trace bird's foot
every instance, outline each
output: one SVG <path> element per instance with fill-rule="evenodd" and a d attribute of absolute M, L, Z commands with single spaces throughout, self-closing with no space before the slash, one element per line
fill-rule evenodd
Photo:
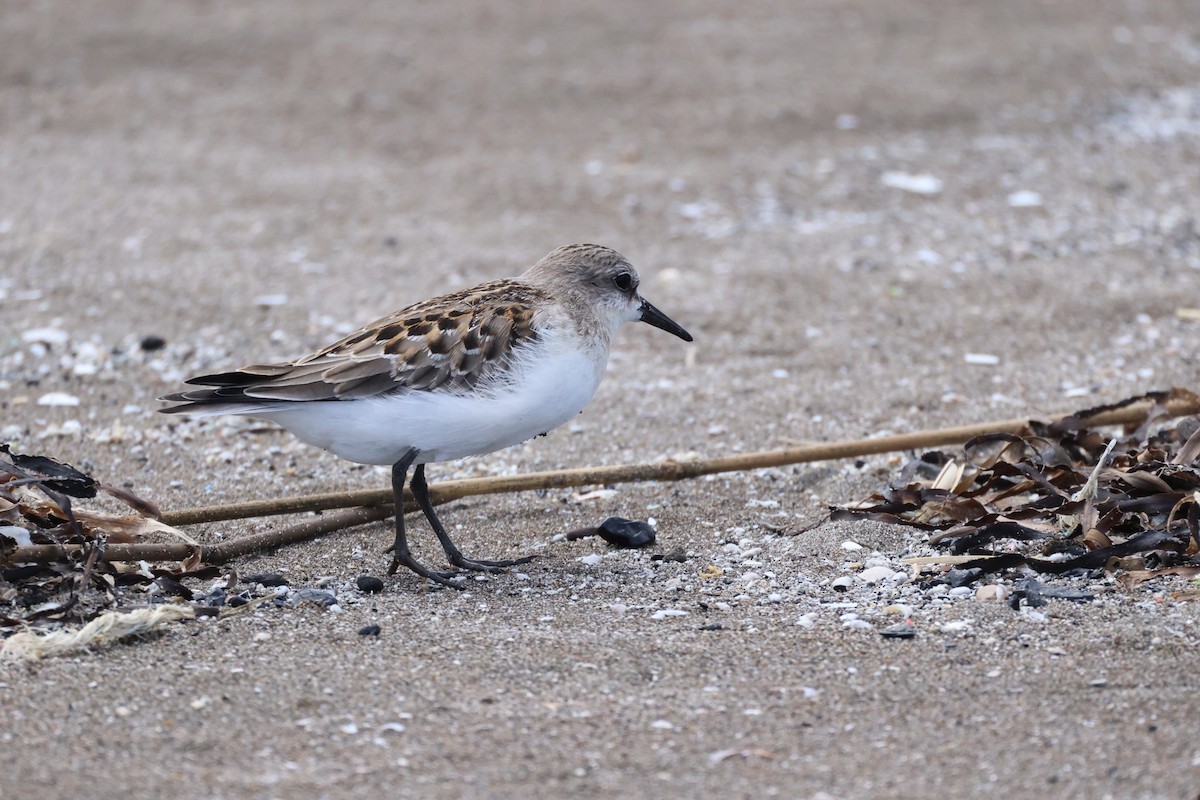
<path fill-rule="evenodd" d="M 459 579 L 463 577 L 463 573 L 456 571 L 450 571 L 446 572 L 431 570 L 419 562 L 409 554 L 404 555 L 394 555 L 387 572 L 388 575 L 394 575 L 401 565 L 418 575 L 443 586 L 460 590 L 464 590 L 466 586 Z"/>
<path fill-rule="evenodd" d="M 453 566 L 460 569 L 494 574 L 506 572 L 508 568 L 532 562 L 534 556 L 529 556 L 513 559 L 494 560 L 470 559 L 458 554 L 456 558 L 453 554 L 449 558 Z"/>

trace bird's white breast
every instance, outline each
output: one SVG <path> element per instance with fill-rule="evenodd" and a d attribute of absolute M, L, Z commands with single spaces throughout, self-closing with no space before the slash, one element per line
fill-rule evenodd
<path fill-rule="evenodd" d="M 356 463 L 393 464 L 414 447 L 421 451 L 415 463 L 445 461 L 484 454 L 508 447 L 554 429 L 582 411 L 597 389 L 607 361 L 607 347 L 587 350 L 552 336 L 533 344 L 513 368 L 507 380 L 472 393 L 419 391 L 353 400 L 292 403 L 285 407 L 255 414 L 272 419 L 303 440 Z"/>

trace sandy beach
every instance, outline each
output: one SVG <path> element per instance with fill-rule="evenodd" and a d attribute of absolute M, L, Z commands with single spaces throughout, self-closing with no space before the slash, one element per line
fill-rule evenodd
<path fill-rule="evenodd" d="M 71 463 L 170 509 L 388 485 L 388 470 L 349 464 L 255 420 L 166 418 L 157 400 L 191 375 L 299 357 L 407 303 L 522 271 L 557 245 L 591 241 L 617 248 L 641 270 L 643 295 L 695 335 L 691 345 L 643 325 L 623 329 L 596 399 L 572 424 L 499 454 L 429 467 L 430 481 L 740 453 L 1023 416 L 1052 415 L 1173 386 L 1200 389 L 1200 218 L 1200 16 L 1194 3 L 837 1 L 718 3 L 144 3 L 6 3 L 0 26 L 0 442 Z M 239 575 L 279 573 L 291 587 L 332 591 L 337 605 L 292 601 L 228 619 L 178 623 L 151 637 L 68 657 L 0 664 L 0 797 L 83 798 L 865 797 L 1197 798 L 1200 604 L 1169 599 L 1189 581 L 1166 577 L 1126 591 L 1108 575 L 1074 582 L 1096 598 L 1022 610 L 904 578 L 904 557 L 929 552 L 924 531 L 876 522 L 813 522 L 883 486 L 911 452 L 661 482 L 478 497 L 444 505 L 440 516 L 468 556 L 537 558 L 509 574 L 472 578 L 466 591 L 434 590 L 409 573 L 386 576 L 390 525 L 378 522 L 235 562 Z M 562 536 L 613 516 L 655 520 L 658 542 L 641 551 Z M 209 544 L 287 523 L 259 518 L 188 529 Z M 442 558 L 431 531 L 413 515 L 413 548 L 430 564 Z M 901 614 L 917 629 L 911 640 L 880 636 Z M 872 585 L 855 576 L 874 565 L 898 575 Z M 360 575 L 384 578 L 383 593 L 359 592 Z"/>

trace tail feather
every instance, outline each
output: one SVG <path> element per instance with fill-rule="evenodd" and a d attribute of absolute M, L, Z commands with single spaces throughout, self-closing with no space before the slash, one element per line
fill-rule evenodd
<path fill-rule="evenodd" d="M 198 417 L 225 415 L 253 415 L 281 408 L 286 403 L 268 398 L 252 397 L 247 391 L 277 375 L 287 372 L 284 366 L 260 366 L 256 365 L 237 371 L 200 376 L 187 380 L 188 384 L 217 388 L 198 389 L 164 395 L 158 400 L 182 404 L 158 410 L 165 414 L 186 414 Z"/>

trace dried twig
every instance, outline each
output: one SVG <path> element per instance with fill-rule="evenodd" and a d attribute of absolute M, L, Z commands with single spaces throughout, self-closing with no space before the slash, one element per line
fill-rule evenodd
<path fill-rule="evenodd" d="M 429 487 L 434 505 L 471 496 L 627 482 L 684 480 L 699 476 L 950 445 L 989 433 L 1018 432 L 1028 424 L 1027 417 L 873 438 L 786 448 L 712 459 L 585 468 L 442 482 Z M 387 518 L 393 513 L 391 489 L 313 495 L 165 512 L 160 521 L 173 526 L 285 514 L 349 508 L 353 510 L 323 516 L 285 529 L 251 535 L 200 550 L 203 562 L 218 563 L 249 553 L 310 539 L 336 530 Z M 1092 426 L 1142 423 L 1154 403 L 1161 402 L 1171 416 L 1200 413 L 1200 400 L 1185 393 L 1093 413 L 1080 420 Z M 182 544 L 109 544 L 101 558 L 112 561 L 145 560 L 178 560 L 194 553 L 194 546 Z M 79 546 L 38 545 L 15 548 L 8 559 L 12 563 L 57 561 L 79 553 Z M 406 489 L 405 511 L 415 510 L 415 503 Z"/>
<path fill-rule="evenodd" d="M 1028 425 L 1028 417 L 864 439 L 792 447 L 705 460 L 596 467 L 440 482 L 429 488 L 435 505 L 470 496 L 630 482 L 682 480 L 707 475 L 934 447 L 964 442 L 976 436 L 994 433 L 1016 433 Z M 392 505 L 393 494 L 390 488 L 312 495 L 189 509 L 164 513 L 160 521 L 173 526 L 341 508 Z M 1085 421 L 1092 426 L 1141 423 L 1151 401 L 1089 416 Z M 1172 416 L 1200 413 L 1200 404 L 1186 399 L 1168 401 L 1165 406 Z M 406 509 L 413 496 L 405 489 Z"/>

